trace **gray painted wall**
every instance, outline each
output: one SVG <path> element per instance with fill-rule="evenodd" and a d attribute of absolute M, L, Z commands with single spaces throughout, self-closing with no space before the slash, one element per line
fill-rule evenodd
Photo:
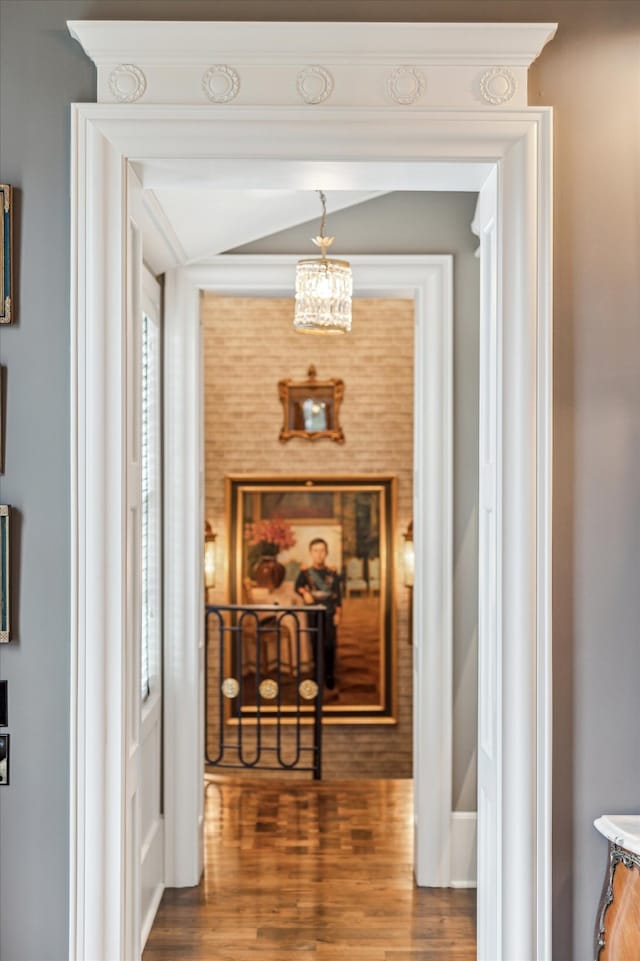
<path fill-rule="evenodd" d="M 0 359 L 8 368 L 6 465 L 0 496 L 20 510 L 14 566 L 14 610 L 19 615 L 17 644 L 0 652 L 0 675 L 10 681 L 13 786 L 0 789 L 0 960 L 5 961 L 55 961 L 67 957 L 68 857 L 69 533 L 68 102 L 94 99 L 94 71 L 65 30 L 65 19 L 289 19 L 478 21 L 559 21 L 561 29 L 530 72 L 530 102 L 555 106 L 554 453 L 554 956 L 559 961 L 591 958 L 591 936 L 607 846 L 592 828 L 592 819 L 605 811 L 637 811 L 640 803 L 639 643 L 640 479 L 640 290 L 638 45 L 640 36 L 640 7 L 635 0 L 484 0 L 395 0 L 392 9 L 387 0 L 324 0 L 322 7 L 293 0 L 30 0 L 0 0 L 0 178 L 19 187 L 19 327 L 1 332 Z"/>
<path fill-rule="evenodd" d="M 454 649 L 453 808 L 459 811 L 476 811 L 478 549 L 477 530 L 478 455 L 479 285 L 479 260 L 474 256 L 478 241 L 470 230 L 477 198 L 473 193 L 424 193 L 406 191 L 392 193 L 329 215 L 326 232 L 337 238 L 331 250 L 338 256 L 348 254 L 414 254 L 445 253 L 454 255 L 454 596 L 453 644 Z M 310 238 L 318 233 L 318 219 L 235 249 L 233 253 L 314 253 Z M 381 464 L 379 469 L 390 469 L 393 465 Z"/>

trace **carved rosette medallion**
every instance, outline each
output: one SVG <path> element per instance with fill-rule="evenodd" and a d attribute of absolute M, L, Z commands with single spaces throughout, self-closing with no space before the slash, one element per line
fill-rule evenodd
<path fill-rule="evenodd" d="M 480 93 L 483 100 L 492 105 L 500 105 L 509 102 L 513 97 L 517 88 L 517 83 L 515 78 L 511 72 L 506 68 L 502 67 L 497 67 L 486 71 L 480 78 Z"/>
<path fill-rule="evenodd" d="M 214 103 L 228 103 L 235 99 L 240 89 L 240 80 L 238 72 L 233 68 L 227 65 L 212 65 L 204 74 L 202 78 L 202 89 L 209 100 Z"/>
<path fill-rule="evenodd" d="M 318 693 L 318 686 L 316 682 L 310 679 L 306 679 L 301 682 L 299 686 L 299 692 L 302 698 L 306 700 L 311 700 L 315 699 Z"/>
<path fill-rule="evenodd" d="M 236 678 L 228 677 L 222 682 L 221 689 L 222 693 L 226 698 L 233 699 L 238 695 L 240 687 Z"/>
<path fill-rule="evenodd" d="M 416 102 L 424 93 L 426 86 L 425 74 L 414 66 L 398 66 L 390 75 L 387 80 L 387 91 L 390 98 L 399 105 L 410 105 Z"/>
<path fill-rule="evenodd" d="M 278 694 L 278 684 L 274 680 L 266 678 L 259 684 L 259 692 L 262 698 L 266 700 L 272 700 L 276 698 Z"/>
<path fill-rule="evenodd" d="M 132 64 L 121 64 L 113 69 L 109 77 L 109 89 L 119 103 L 131 103 L 140 99 L 145 93 L 147 86 L 146 77 L 140 68 Z"/>
<path fill-rule="evenodd" d="M 303 101 L 308 104 L 318 104 L 327 100 L 333 91 L 334 81 L 331 73 L 322 66 L 312 65 L 300 70 L 297 76 L 296 84 L 298 93 Z"/>

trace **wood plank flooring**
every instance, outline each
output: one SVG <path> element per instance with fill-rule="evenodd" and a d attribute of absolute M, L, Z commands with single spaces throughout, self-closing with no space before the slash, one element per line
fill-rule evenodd
<path fill-rule="evenodd" d="M 475 957 L 475 891 L 415 888 L 412 875 L 412 782 L 408 780 L 374 780 L 311 782 L 215 777 L 206 783 L 205 874 L 198 888 L 166 890 L 142 961 L 308 961 L 473 961 Z"/>

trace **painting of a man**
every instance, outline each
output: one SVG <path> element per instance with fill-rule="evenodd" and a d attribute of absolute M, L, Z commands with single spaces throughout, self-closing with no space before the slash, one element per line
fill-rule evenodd
<path fill-rule="evenodd" d="M 334 568 L 327 566 L 328 546 L 324 538 L 313 538 L 309 545 L 311 564 L 301 569 L 295 583 L 295 589 L 307 605 L 320 604 L 325 607 L 323 630 L 324 677 L 326 688 L 333 691 L 335 685 L 335 658 L 337 642 L 337 628 L 341 620 L 342 603 L 339 574 Z M 312 637 L 313 650 L 317 666 L 317 636 L 314 630 Z M 313 627 L 317 627 L 317 615 L 312 615 L 314 619 Z"/>

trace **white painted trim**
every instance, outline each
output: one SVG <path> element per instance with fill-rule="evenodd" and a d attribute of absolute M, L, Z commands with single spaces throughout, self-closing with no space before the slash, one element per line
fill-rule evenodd
<path fill-rule="evenodd" d="M 166 884 L 172 888 L 197 884 L 202 873 L 204 742 L 203 674 L 204 668 L 204 581 L 202 552 L 204 524 L 203 487 L 203 424 L 202 359 L 198 293 L 184 270 L 172 270 L 166 274 L 164 328 L 164 592 L 164 704 L 165 712 L 164 735 Z M 189 383 L 184 384 L 184 374 L 188 371 Z"/>
<path fill-rule="evenodd" d="M 453 811 L 451 815 L 450 829 L 451 839 L 451 879 L 450 886 L 454 888 L 476 888 L 477 884 L 476 870 L 477 832 L 477 812 L 463 812 Z"/>
<path fill-rule="evenodd" d="M 413 507 L 415 562 L 413 629 L 413 731 L 413 755 L 415 850 L 414 865 L 417 884 L 428 886 L 448 886 L 450 882 L 450 815 L 452 807 L 452 680 L 453 502 L 453 471 L 452 454 L 453 432 L 453 341 L 452 264 L 450 259 L 446 265 L 446 282 L 419 290 L 416 300 L 414 435 L 414 464 Z"/>
<path fill-rule="evenodd" d="M 69 30 L 98 66 L 98 102 L 205 103 L 209 98 L 222 105 L 298 104 L 302 101 L 314 110 L 328 102 L 335 105 L 410 107 L 416 104 L 435 106 L 525 106 L 527 69 L 555 32 L 555 24 L 373 23 L 192 22 L 188 23 L 69 21 Z M 302 80 L 310 69 L 315 80 L 308 90 Z M 207 82 L 212 73 L 217 77 L 218 92 Z"/>
<path fill-rule="evenodd" d="M 498 480 L 502 521 L 499 646 L 502 659 L 502 682 L 498 691 L 502 704 L 502 852 L 508 853 L 509 888 L 487 908 L 487 925 L 500 932 L 504 956 L 550 959 L 550 893 L 549 809 L 551 769 L 550 607 L 551 467 L 551 345 L 550 266 L 551 248 L 550 111 L 542 107 L 515 110 L 474 105 L 466 109 L 336 107 L 186 107 L 74 105 L 72 121 L 72 333 L 71 462 L 73 473 L 71 515 L 72 584 L 71 703 L 71 958 L 96 960 L 122 956 L 123 922 L 122 887 L 124 847 L 122 827 L 124 718 L 122 656 L 126 604 L 123 580 L 126 458 L 123 435 L 126 401 L 123 361 L 127 348 L 123 318 L 126 185 L 122 176 L 126 159 L 212 158 L 230 162 L 242 156 L 260 170 L 266 161 L 300 163 L 388 161 L 399 164 L 488 162 L 497 165 L 501 178 L 499 218 L 500 312 L 507 319 L 499 345 L 502 464 Z M 197 771 L 199 745 L 191 745 L 191 758 Z M 198 573 L 190 557 L 185 577 Z"/>
<path fill-rule="evenodd" d="M 502 711 L 501 550 L 502 499 L 501 438 L 502 434 L 500 397 L 502 381 L 501 342 L 500 242 L 498 200 L 499 171 L 496 166 L 488 176 L 479 195 L 472 227 L 480 241 L 479 382 L 479 429 L 478 620 L 478 699 L 477 800 L 479 823 L 477 851 L 477 905 L 479 960 L 486 961 L 502 956 L 499 926 L 489 924 L 493 903 L 502 903 Z"/>
<path fill-rule="evenodd" d="M 536 675 L 536 838 L 536 942 L 544 947 L 544 961 L 550 961 L 552 938 L 552 829 L 553 818 L 552 775 L 553 736 L 552 615 L 553 429 L 553 124 L 551 111 L 541 117 L 536 157 L 537 181 L 541 188 L 537 192 L 537 246 L 535 254 L 539 266 L 536 275 L 537 316 L 535 320 L 536 342 L 536 444 L 536 499 L 537 503 L 536 534 L 537 563 L 535 573 L 537 606 L 536 615 L 537 629 L 535 641 Z"/>
<path fill-rule="evenodd" d="M 70 812 L 72 836 L 70 957 L 92 959 L 123 956 L 125 929 L 123 897 L 125 869 L 124 829 L 126 709 L 125 701 L 126 491 L 125 324 L 126 179 L 120 154 L 98 127 L 74 115 L 72 126 L 72 277 L 75 282 L 72 295 L 71 342 L 72 393 L 71 398 L 72 521 L 71 570 L 73 625 L 71 656 L 71 759 Z"/>
<path fill-rule="evenodd" d="M 181 22 L 68 20 L 69 31 L 96 65 L 154 61 L 169 66 L 226 60 L 264 65 L 311 62 L 350 63 L 357 59 L 363 63 L 434 63 L 448 65 L 475 63 L 506 63 L 529 67 L 555 33 L 557 25 L 553 23 L 477 23 L 305 22 L 223 22 L 205 21 Z"/>
<path fill-rule="evenodd" d="M 147 941 L 157 913 L 164 891 L 164 885 L 158 885 L 154 892 L 148 909 L 142 920 L 141 939 L 141 945 L 144 946 Z"/>
<path fill-rule="evenodd" d="M 354 255 L 342 252 L 352 265 L 355 295 L 384 297 L 399 296 L 415 298 L 415 451 L 414 526 L 416 546 L 414 637 L 414 698 L 415 730 L 425 734 L 414 738 L 414 769 L 416 825 L 415 874 L 420 885 L 448 886 L 450 882 L 449 849 L 452 755 L 452 651 L 453 399 L 453 258 L 448 255 Z M 165 461 L 174 479 L 167 505 L 189 503 L 202 456 L 193 445 L 190 432 L 182 429 L 186 419 L 196 423 L 201 402 L 200 359 L 193 350 L 185 352 L 179 344 L 197 342 L 200 327 L 199 294 L 203 289 L 238 296 L 291 296 L 297 258 L 290 255 L 228 255 L 211 258 L 207 263 L 172 271 L 166 286 L 166 323 L 168 353 Z M 192 582 L 183 578 L 184 560 L 201 541 L 202 517 L 180 509 L 166 557 L 167 601 L 167 636 L 172 664 L 189 664 L 191 636 L 184 627 L 194 615 Z M 175 714 L 167 708 L 167 737 L 175 742 L 167 749 L 173 757 L 189 750 L 199 733 L 199 718 L 186 725 L 184 705 L 195 701 L 192 683 L 176 687 L 175 697 L 181 711 Z M 195 850 L 196 836 L 175 832 L 176 851 Z M 189 793 L 201 791 L 201 784 L 187 779 Z M 188 807 L 193 811 L 197 798 L 192 797 Z M 176 815 L 167 811 L 168 825 Z M 181 480 L 191 485 L 184 490 Z"/>

